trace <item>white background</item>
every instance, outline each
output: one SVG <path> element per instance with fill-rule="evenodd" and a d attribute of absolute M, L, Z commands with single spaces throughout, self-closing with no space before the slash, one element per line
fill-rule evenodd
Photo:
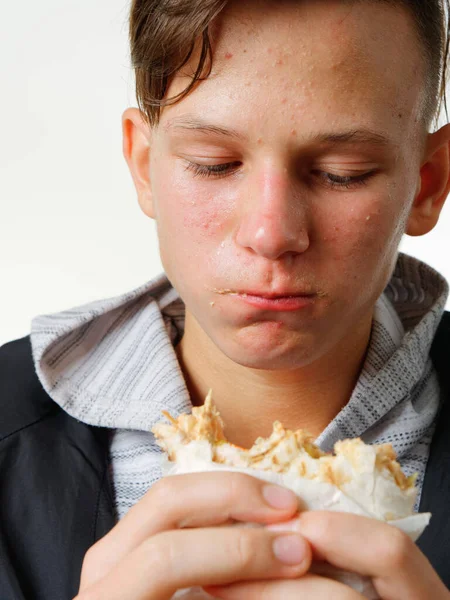
<path fill-rule="evenodd" d="M 128 0 L 25 0 L 6 3 L 0 21 L 0 61 L 1 83 L 0 106 L 0 344 L 28 335 L 32 316 L 67 309 L 96 299 L 118 295 L 137 287 L 161 271 L 155 225 L 139 209 L 133 184 L 122 153 L 121 115 L 127 106 L 136 106 L 133 77 L 128 50 Z M 405 238 L 400 249 L 428 262 L 450 280 L 450 199 L 437 228 L 424 238 Z"/>

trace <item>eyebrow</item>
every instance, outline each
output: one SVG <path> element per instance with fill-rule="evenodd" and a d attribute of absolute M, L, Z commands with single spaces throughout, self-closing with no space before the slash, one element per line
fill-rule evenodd
<path fill-rule="evenodd" d="M 339 132 L 328 132 L 318 133 L 307 141 L 313 143 L 337 145 L 348 143 L 356 143 L 369 144 L 379 146 L 386 146 L 395 145 L 391 139 L 380 133 L 369 129 L 355 129 Z M 209 123 L 198 117 L 189 115 L 172 118 L 164 127 L 165 131 L 167 132 L 173 129 L 188 130 L 192 130 L 200 133 L 231 138 L 243 141 L 247 139 L 245 135 L 234 129 L 230 128 L 225 128 L 217 124 Z"/>
<path fill-rule="evenodd" d="M 210 134 L 221 136 L 228 137 L 242 141 L 246 139 L 244 135 L 234 129 L 226 128 L 207 122 L 197 117 L 185 115 L 180 117 L 176 117 L 172 119 L 166 124 L 164 128 L 166 132 L 172 129 L 181 129 L 194 130 L 201 133 Z"/>

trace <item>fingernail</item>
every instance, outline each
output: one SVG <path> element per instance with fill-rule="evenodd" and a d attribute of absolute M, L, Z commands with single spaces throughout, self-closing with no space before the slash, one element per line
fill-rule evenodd
<path fill-rule="evenodd" d="M 273 550 L 276 557 L 285 564 L 292 565 L 300 564 L 305 559 L 306 553 L 306 542 L 301 536 L 294 534 L 290 534 L 276 537 L 273 544 Z"/>
<path fill-rule="evenodd" d="M 266 501 L 271 507 L 279 509 L 284 509 L 293 508 L 298 502 L 296 495 L 290 490 L 286 488 L 280 486 L 274 485 L 267 485 L 263 487 L 263 495 Z"/>

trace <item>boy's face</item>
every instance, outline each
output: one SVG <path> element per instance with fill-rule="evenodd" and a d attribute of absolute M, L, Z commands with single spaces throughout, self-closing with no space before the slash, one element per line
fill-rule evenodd
<path fill-rule="evenodd" d="M 373 305 L 386 286 L 395 264 L 398 246 L 407 225 L 409 212 L 420 185 L 419 173 L 423 147 L 418 121 L 421 107 L 422 60 L 410 14 L 382 3 L 348 3 L 334 1 L 264 2 L 257 0 L 231 3 L 213 29 L 213 74 L 180 102 L 163 110 L 160 124 L 152 134 L 150 148 L 150 178 L 152 201 L 144 210 L 156 218 L 162 259 L 166 273 L 186 304 L 187 312 L 220 350 L 237 363 L 257 368 L 276 369 L 300 367 L 312 362 L 372 319 Z M 290 312 L 250 306 L 244 299 L 228 291 L 258 294 L 314 294 L 307 306 Z M 196 174 L 187 168 L 190 162 L 205 166 L 232 164 L 221 176 Z M 235 132 L 239 135 L 210 132 L 193 127 L 199 121 Z M 180 75 L 172 83 L 167 96 L 171 97 L 185 88 L 189 80 Z M 197 55 L 190 65 L 191 72 L 197 64 Z"/>

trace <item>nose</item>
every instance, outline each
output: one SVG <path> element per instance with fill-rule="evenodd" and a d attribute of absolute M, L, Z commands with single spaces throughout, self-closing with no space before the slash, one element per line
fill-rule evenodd
<path fill-rule="evenodd" d="M 236 240 L 240 246 L 251 250 L 262 257 L 273 260 L 281 258 L 284 254 L 299 254 L 305 252 L 309 246 L 307 206 L 296 189 L 286 169 L 267 165 L 259 172 L 254 172 L 247 188 L 247 201 L 243 203 L 243 207 Z"/>

